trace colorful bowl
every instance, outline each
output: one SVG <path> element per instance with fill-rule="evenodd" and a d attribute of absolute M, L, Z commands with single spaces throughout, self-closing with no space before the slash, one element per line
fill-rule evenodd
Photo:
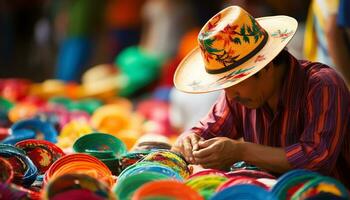
<path fill-rule="evenodd" d="M 34 182 L 37 176 L 38 172 L 38 170 L 34 164 L 28 156 L 26 156 L 24 151 L 13 146 L 12 145 L 0 144 L 0 157 L 2 157 L 6 159 L 11 165 L 14 171 L 14 175 L 13 182 L 20 185 L 29 186 Z"/>
<path fill-rule="evenodd" d="M 182 156 L 174 152 L 167 150 L 159 150 L 151 153 L 144 157 L 140 162 L 152 162 L 160 164 L 171 168 L 175 171 L 182 176 L 183 180 L 189 177 L 190 173 L 187 162 L 185 160 Z"/>
<path fill-rule="evenodd" d="M 198 171 L 195 173 L 191 174 L 188 178 L 189 179 L 196 177 L 207 175 L 217 175 L 222 176 L 228 178 L 230 177 L 227 174 L 226 176 L 226 172 L 214 169 L 203 169 L 199 171 Z"/>
<path fill-rule="evenodd" d="M 255 185 L 264 189 L 267 190 L 269 189 L 269 187 L 261 182 L 254 178 L 242 176 L 236 176 L 238 177 L 231 178 L 226 181 L 219 186 L 218 187 L 216 190 L 218 192 L 219 192 L 229 187 L 233 187 L 232 186 L 244 184 Z"/>
<path fill-rule="evenodd" d="M 120 140 L 112 135 L 103 133 L 92 133 L 83 136 L 77 139 L 73 145 L 73 150 L 76 152 L 83 153 L 87 153 L 96 157 L 101 157 L 101 155 L 104 159 L 107 155 L 112 155 L 109 158 L 115 157 L 120 158 L 122 154 L 123 156 L 127 151 L 126 145 Z"/>
<path fill-rule="evenodd" d="M 51 165 L 57 160 L 61 157 L 65 155 L 63 151 L 53 143 L 43 140 L 31 139 L 29 139 L 16 143 L 16 147 L 21 149 L 25 151 L 27 156 L 30 158 L 38 169 L 39 170 L 39 174 L 44 174 Z"/>
<path fill-rule="evenodd" d="M 28 119 L 30 120 L 25 120 L 19 121 L 12 125 L 10 129 L 12 135 L 4 140 L 3 143 L 8 144 L 14 144 L 23 140 L 28 139 L 44 139 L 50 142 L 55 143 L 57 142 L 57 132 L 56 130 L 51 123 L 47 122 L 43 122 L 37 119 Z"/>
<path fill-rule="evenodd" d="M 170 179 L 170 178 L 180 180 L 178 181 L 182 181 L 183 179 L 178 173 L 169 167 L 161 165 L 155 163 L 147 162 L 140 162 L 130 166 L 120 173 L 119 178 L 118 176 L 118 181 L 121 181 L 135 174 L 145 173 L 146 172 L 150 172 L 162 174 L 166 176 Z"/>
<path fill-rule="evenodd" d="M 310 198 L 318 194 L 323 193 L 329 193 L 335 196 L 340 197 L 344 199 L 350 199 L 349 192 L 345 186 L 335 179 L 334 179 L 330 177 L 323 176 L 319 176 L 307 182 L 292 195 L 291 200 L 295 200 L 304 199 Z"/>
<path fill-rule="evenodd" d="M 262 171 L 258 170 L 251 170 L 245 169 L 241 169 L 239 170 L 231 171 L 225 174 L 230 177 L 241 176 L 245 176 L 253 178 L 265 178 L 276 179 L 276 177 L 272 175 L 267 172 Z"/>
<path fill-rule="evenodd" d="M 209 200 L 230 200 L 234 199 L 255 200 L 277 200 L 270 192 L 256 185 L 242 184 L 243 185 L 238 185 L 229 187 L 219 192 L 212 196 L 213 197 Z"/>
<path fill-rule="evenodd" d="M 301 169 L 297 169 L 288 172 L 284 174 L 277 179 L 277 183 L 271 188 L 271 193 L 273 193 L 276 198 L 281 199 L 289 199 L 294 193 L 295 192 L 307 182 L 316 178 L 320 176 L 320 174 L 307 170 Z"/>
<path fill-rule="evenodd" d="M 157 180 L 145 184 L 138 189 L 133 195 L 131 199 L 132 200 L 136 200 L 159 199 L 166 199 L 187 200 L 205 200 L 199 194 L 199 193 L 188 186 L 180 182 L 173 180 Z"/>
<path fill-rule="evenodd" d="M 49 182 L 50 180 L 65 174 L 77 173 L 89 175 L 93 177 L 106 183 L 110 188 L 114 184 L 114 180 L 111 172 L 107 166 L 102 162 L 96 158 L 90 155 L 86 154 L 77 153 L 75 154 L 65 155 L 52 164 L 45 174 L 44 179 L 45 184 Z"/>
<path fill-rule="evenodd" d="M 12 166 L 10 162 L 9 162 L 5 159 L 0 157 L 0 172 L 1 170 L 0 177 L 0 183 L 4 183 L 8 184 L 12 182 L 14 175 L 14 171 Z"/>
<path fill-rule="evenodd" d="M 104 183 L 93 177 L 89 176 L 85 174 L 65 174 L 50 181 L 44 189 L 43 198 L 45 200 L 58 198 L 59 197 L 62 199 L 71 199 L 75 196 L 81 196 L 83 192 L 88 192 L 89 196 L 92 198 L 96 196 L 100 199 L 114 199 L 114 194 L 110 192 L 110 189 Z"/>
<path fill-rule="evenodd" d="M 219 186 L 220 185 L 226 181 L 227 181 L 227 178 L 220 175 L 205 175 L 196 177 L 189 179 L 184 183 L 201 194 L 205 199 L 209 199 L 214 195 L 216 190 Z"/>
<path fill-rule="evenodd" d="M 129 152 L 121 156 L 120 161 L 120 170 L 122 171 L 124 170 L 128 167 L 136 163 L 141 160 L 151 152 L 153 152 L 149 150 L 145 150 L 143 151 L 137 151 Z"/>
<path fill-rule="evenodd" d="M 119 200 L 129 200 L 132 196 L 133 194 L 138 188 L 147 183 L 156 180 L 168 179 L 170 178 L 166 175 L 160 173 L 150 172 L 144 172 L 142 173 L 134 174 L 128 177 L 127 179 L 119 180 L 118 181 L 113 190 L 115 194 L 119 197 Z"/>

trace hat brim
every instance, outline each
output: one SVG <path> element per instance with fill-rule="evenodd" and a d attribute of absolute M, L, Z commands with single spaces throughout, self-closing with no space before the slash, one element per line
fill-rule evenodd
<path fill-rule="evenodd" d="M 174 75 L 174 81 L 175 87 L 181 91 L 189 93 L 204 93 L 224 89 L 239 83 L 253 75 L 263 68 L 277 56 L 293 37 L 297 29 L 298 23 L 294 18 L 287 16 L 272 16 L 270 17 L 255 18 L 261 27 L 265 29 L 268 34 L 268 40 L 264 47 L 254 56 L 241 65 L 224 73 L 216 74 L 209 74 L 205 69 L 205 65 L 201 53 L 200 48 L 198 47 L 188 54 L 180 63 Z"/>

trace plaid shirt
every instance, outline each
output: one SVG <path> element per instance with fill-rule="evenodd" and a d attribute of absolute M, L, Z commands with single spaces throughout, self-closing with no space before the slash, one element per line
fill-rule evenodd
<path fill-rule="evenodd" d="M 281 147 L 285 149 L 286 157 L 293 168 L 304 168 L 319 172 L 323 174 L 332 176 L 340 180 L 349 188 L 350 182 L 350 94 L 344 82 L 333 69 L 320 63 L 313 63 L 305 61 L 298 61 L 290 54 L 290 65 L 283 84 L 277 110 L 274 114 L 266 103 L 262 107 L 255 109 L 249 109 L 238 103 L 233 100 L 229 100 L 223 92 L 206 117 L 201 120 L 199 124 L 190 130 L 196 133 L 207 139 L 219 136 L 228 137 L 234 139 L 243 137 L 245 141 L 275 147 Z"/>

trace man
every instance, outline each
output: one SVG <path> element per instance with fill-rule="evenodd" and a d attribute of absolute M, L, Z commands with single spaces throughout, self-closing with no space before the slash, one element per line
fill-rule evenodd
<path fill-rule="evenodd" d="M 350 188 L 350 155 L 350 95 L 345 83 L 334 70 L 323 64 L 297 60 L 284 49 L 296 30 L 297 24 L 296 19 L 286 16 L 278 16 L 255 19 L 239 7 L 233 6 L 225 9 L 212 18 L 202 29 L 198 37 L 200 47 L 192 51 L 180 64 L 175 74 L 174 79 L 175 86 L 180 90 L 191 93 L 203 93 L 223 89 L 224 91 L 207 115 L 199 124 L 181 135 L 172 149 L 183 154 L 189 163 L 198 164 L 206 168 L 226 169 L 238 161 L 243 161 L 274 173 L 283 173 L 291 169 L 300 168 L 308 169 L 332 176 L 342 181 L 346 186 Z"/>

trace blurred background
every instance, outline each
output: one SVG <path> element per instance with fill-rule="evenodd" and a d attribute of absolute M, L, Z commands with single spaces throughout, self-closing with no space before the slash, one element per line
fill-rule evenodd
<path fill-rule="evenodd" d="M 142 45 L 151 53 L 162 57 L 162 64 L 175 57 L 178 52 L 181 37 L 192 30 L 198 29 L 204 25 L 206 21 L 221 9 L 229 5 L 240 5 L 255 17 L 283 14 L 292 16 L 300 22 L 298 38 L 293 39 L 291 50 L 297 53 L 296 57 L 302 57 L 303 34 L 305 22 L 310 1 L 306 0 L 288 0 L 282 1 L 272 0 L 154 0 L 28 0 L 1 0 L 0 8 L 0 78 L 6 78 L 13 77 L 29 79 L 36 82 L 40 82 L 49 79 L 55 78 L 67 81 L 81 81 L 82 73 L 93 66 L 103 63 L 113 63 L 117 55 L 124 49 L 133 45 Z"/>

